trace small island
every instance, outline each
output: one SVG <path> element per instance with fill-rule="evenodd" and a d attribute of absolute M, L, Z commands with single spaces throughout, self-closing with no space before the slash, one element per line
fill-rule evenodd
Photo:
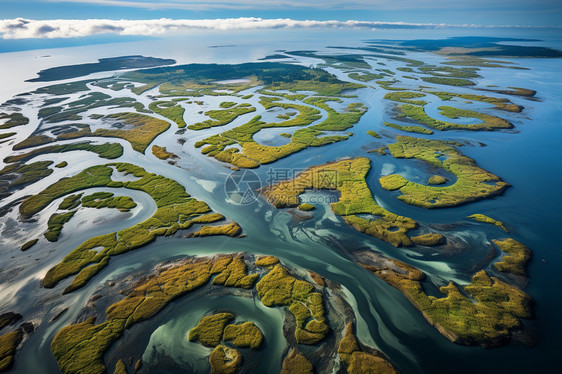
<path fill-rule="evenodd" d="M 370 168 L 370 159 L 360 157 L 311 167 L 299 174 L 296 178 L 266 187 L 261 190 L 262 195 L 276 208 L 294 207 L 300 204 L 299 195 L 303 194 L 306 189 L 324 189 L 338 191 L 341 195 L 338 202 L 330 205 L 335 213 L 343 218 L 345 222 L 357 230 L 376 237 L 397 246 L 409 246 L 414 245 L 406 233 L 418 227 L 417 222 L 407 217 L 399 216 L 383 208 L 375 202 L 365 180 Z M 365 216 L 372 216 L 372 219 Z"/>
<path fill-rule="evenodd" d="M 397 173 L 379 178 L 382 188 L 392 191 L 396 190 L 400 191 L 399 199 L 409 204 L 425 208 L 440 208 L 456 206 L 502 194 L 510 185 L 497 176 L 477 166 L 475 162 L 458 151 L 455 147 L 462 144 L 433 140 L 429 140 L 404 136 L 396 136 L 397 143 L 388 144 L 388 149 L 393 157 L 406 159 L 413 158 L 418 159 L 434 167 L 441 168 L 457 177 L 456 182 L 448 186 L 428 186 L 412 182 Z"/>

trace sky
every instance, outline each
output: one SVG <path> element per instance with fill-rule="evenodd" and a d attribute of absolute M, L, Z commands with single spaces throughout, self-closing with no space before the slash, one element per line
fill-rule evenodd
<path fill-rule="evenodd" d="M 549 27 L 562 28 L 562 1 L 558 0 L 380 0 L 280 0 L 165 0 L 159 1 L 137 0 L 0 0 L 0 37 L 5 40 L 86 38 L 93 35 L 116 34 L 129 37 L 134 36 L 158 35 L 174 32 L 188 32 L 192 30 L 230 30 L 300 28 L 347 28 L 352 29 L 425 28 L 444 27 L 467 28 L 507 26 L 528 27 Z"/>

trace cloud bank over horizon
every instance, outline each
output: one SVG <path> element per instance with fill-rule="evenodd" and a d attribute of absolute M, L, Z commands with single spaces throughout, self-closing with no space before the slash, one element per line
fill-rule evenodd
<path fill-rule="evenodd" d="M 393 22 L 363 21 L 352 20 L 342 21 L 331 20 L 327 21 L 309 20 L 296 20 L 288 18 L 268 19 L 249 17 L 239 18 L 207 19 L 198 20 L 188 19 L 170 19 L 166 18 L 147 20 L 120 20 L 98 19 L 71 20 L 67 19 L 35 20 L 20 18 L 0 20 L 0 34 L 3 39 L 22 39 L 41 38 L 45 39 L 66 38 L 75 38 L 101 34 L 107 34 L 152 36 L 175 32 L 206 31 L 252 30 L 269 29 L 295 29 L 299 28 L 308 29 L 318 28 L 374 30 L 379 29 L 417 29 L 444 28 L 535 28 L 536 26 L 498 25 L 494 26 L 469 24 L 448 24 Z"/>

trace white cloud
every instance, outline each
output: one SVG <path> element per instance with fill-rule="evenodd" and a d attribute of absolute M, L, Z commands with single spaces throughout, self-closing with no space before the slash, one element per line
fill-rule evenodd
<path fill-rule="evenodd" d="M 390 22 L 376 22 L 349 20 L 345 21 L 329 21 L 278 19 L 246 18 L 213 19 L 193 20 L 184 19 L 122 20 L 95 19 L 75 20 L 58 19 L 52 20 L 33 20 L 19 18 L 0 20 L 0 35 L 5 39 L 44 38 L 69 38 L 111 33 L 122 35 L 158 35 L 170 32 L 187 32 L 191 30 L 214 30 L 218 31 L 264 29 L 301 28 L 340 28 L 363 29 L 416 28 L 443 28 L 447 27 L 464 28 L 491 27 L 510 27 L 508 26 L 451 25 L 443 24 Z"/>

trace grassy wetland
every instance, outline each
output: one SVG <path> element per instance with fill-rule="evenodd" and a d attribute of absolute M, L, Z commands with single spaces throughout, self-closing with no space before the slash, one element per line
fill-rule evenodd
<path fill-rule="evenodd" d="M 370 348 L 371 353 L 362 348 L 353 331 L 354 327 L 351 322 L 345 327 L 345 333 L 339 344 L 338 353 L 346 368 L 347 373 L 351 374 L 370 373 L 376 373 L 393 374 L 397 372 L 393 365 L 379 352 Z"/>
<path fill-rule="evenodd" d="M 120 301 L 110 306 L 106 311 L 106 319 L 102 324 L 94 325 L 96 317 L 91 317 L 83 322 L 65 327 L 58 332 L 51 345 L 51 349 L 63 373 L 96 372 L 105 371 L 103 356 L 113 343 L 123 335 L 124 330 L 155 315 L 168 303 L 175 298 L 193 291 L 207 283 L 213 274 L 220 274 L 232 260 L 232 256 L 220 256 L 214 258 L 191 260 L 187 260 L 157 275 L 153 276 L 133 289 L 129 295 Z M 217 339 L 210 336 L 205 338 L 205 342 L 212 344 Z M 213 329 L 204 321 L 206 327 L 205 331 Z M 190 339 L 198 334 L 190 333 Z M 93 340 L 97 344 L 91 344 Z"/>
<path fill-rule="evenodd" d="M 313 189 L 320 190 L 324 189 L 338 191 L 340 195 L 338 202 L 330 204 L 334 213 L 342 217 L 346 223 L 355 229 L 388 242 L 395 246 L 411 246 L 412 242 L 406 233 L 418 227 L 417 222 L 410 218 L 397 215 L 383 208 L 376 203 L 368 187 L 365 179 L 371 167 L 369 158 L 357 158 L 308 168 L 292 180 L 282 182 L 264 189 L 261 194 L 276 208 L 282 208 L 296 206 L 300 204 L 299 196 L 304 193 L 306 189 Z M 367 214 L 376 218 L 371 219 L 362 217 Z"/>
<path fill-rule="evenodd" d="M 191 293 L 203 293 L 215 290 L 237 294 L 232 288 L 256 289 L 259 301 L 266 307 L 288 307 L 287 311 L 295 318 L 286 328 L 294 329 L 297 344 L 313 345 L 324 339 L 328 329 L 323 306 L 323 292 L 307 282 L 294 276 L 275 257 L 261 257 L 252 262 L 252 258 L 242 254 L 221 254 L 210 257 L 188 258 L 174 261 L 159 270 L 155 269 L 150 275 L 141 277 L 130 288 L 120 300 L 108 306 L 105 312 L 105 320 L 97 323 L 98 315 L 62 328 L 53 339 L 51 350 L 63 373 L 99 372 L 107 370 L 104 355 L 116 341 L 124 337 L 125 331 L 154 317 L 171 301 L 180 297 L 187 297 Z M 265 338 L 259 326 L 252 321 L 242 321 L 235 313 L 219 312 L 203 316 L 187 334 L 188 341 L 215 349 L 209 354 L 208 361 L 213 372 L 236 371 L 243 365 L 243 357 L 247 355 L 249 350 L 257 351 L 264 343 Z M 284 360 L 283 366 L 313 366 L 302 354 L 296 357 L 289 355 Z M 260 274 L 260 267 L 269 268 L 264 274 Z M 216 281 L 217 278 L 228 278 L 230 282 Z M 243 281 L 250 276 L 251 282 Z"/>
<path fill-rule="evenodd" d="M 260 100 L 260 104 L 267 110 L 275 108 L 294 110 L 298 115 L 280 122 L 273 122 L 269 123 L 262 121 L 262 117 L 258 115 L 245 124 L 198 142 L 194 145 L 201 148 L 202 153 L 239 168 L 255 168 L 262 164 L 268 164 L 310 147 L 318 147 L 345 140 L 349 138 L 349 134 L 344 132 L 360 120 L 366 109 L 362 103 L 350 103 L 343 112 L 339 112 L 330 107 L 329 102 L 342 103 L 341 98 L 337 97 L 309 97 L 301 100 L 306 105 L 281 102 L 275 97 L 265 97 Z M 279 146 L 271 146 L 260 144 L 254 140 L 253 136 L 262 130 L 272 128 L 291 128 L 294 127 L 305 127 L 294 132 L 290 138 L 289 143 Z M 314 107 L 327 111 L 327 118 L 320 123 L 309 126 L 321 118 L 320 111 Z M 323 83 L 319 83 L 315 85 L 317 92 L 322 92 L 331 90 Z M 334 93 L 339 93 L 343 90 L 355 88 L 355 86 L 345 86 L 342 82 L 342 87 Z M 325 135 L 327 132 L 335 132 L 339 135 Z M 224 109 L 223 111 L 233 110 L 241 106 L 230 109 Z"/>
<path fill-rule="evenodd" d="M 456 206 L 470 202 L 491 197 L 502 194 L 510 185 L 497 176 L 477 166 L 475 161 L 465 156 L 456 149 L 459 144 L 396 135 L 397 142 L 388 145 L 388 149 L 391 155 L 396 158 L 415 158 L 438 168 L 442 168 L 456 176 L 457 180 L 454 184 L 447 186 L 424 185 L 411 182 L 399 174 L 393 174 L 380 178 L 381 185 L 384 189 L 392 191 L 396 190 L 400 192 L 399 199 L 409 204 L 425 208 L 439 208 Z"/>
<path fill-rule="evenodd" d="M 471 283 L 465 286 L 463 291 L 453 282 L 439 288 L 444 297 L 429 296 L 425 293 L 422 284 L 425 274 L 419 270 L 407 264 L 394 260 L 383 264 L 362 264 L 366 269 L 403 293 L 406 297 L 441 334 L 453 342 L 468 345 L 496 346 L 505 343 L 510 337 L 512 333 L 522 327 L 521 320 L 533 317 L 531 298 L 518 288 L 489 275 L 485 270 L 481 270 L 472 277 Z"/>
<path fill-rule="evenodd" d="M 25 318 L 0 325 L 0 371 L 84 373 L 180 372 L 243 373 L 331 373 L 516 372 L 527 365 L 520 357 L 545 358 L 532 345 L 543 338 L 542 324 L 548 324 L 546 274 L 556 259 L 544 253 L 544 220 L 557 221 L 541 210 L 551 185 L 558 185 L 556 169 L 547 183 L 531 161 L 549 147 L 554 136 L 534 136 L 552 117 L 540 117 L 553 100 L 538 71 L 524 72 L 549 61 L 497 60 L 471 54 L 484 52 L 468 44 L 445 46 L 433 40 L 417 43 L 366 40 L 354 47 L 330 46 L 321 50 L 280 50 L 260 62 L 232 63 L 148 64 L 148 69 L 120 71 L 37 87 L 0 105 L 0 141 L 5 152 L 0 173 L 0 247 L 6 252 L 0 264 L 0 298 Z M 473 44 L 514 54 L 532 51 L 489 42 Z M 246 46 L 217 46 L 221 55 Z M 523 132 L 529 144 L 516 143 Z M 438 52 L 430 58 L 418 52 Z"/>
<path fill-rule="evenodd" d="M 143 246 L 155 240 L 157 236 L 169 236 L 182 229 L 186 229 L 195 224 L 215 222 L 223 220 L 225 216 L 215 213 L 203 202 L 195 199 L 186 193 L 184 188 L 173 180 L 150 173 L 139 167 L 129 164 L 109 164 L 89 168 L 71 178 L 65 179 L 50 186 L 38 194 L 28 198 L 20 205 L 20 214 L 24 217 L 29 218 L 38 213 L 55 199 L 92 187 L 122 187 L 145 192 L 153 198 L 158 208 L 154 215 L 146 221 L 120 232 L 91 238 L 82 244 L 64 258 L 62 262 L 50 269 L 43 279 L 43 286 L 48 288 L 53 287 L 62 279 L 77 274 L 71 285 L 66 288 L 64 292 L 70 292 L 85 285 L 91 278 L 107 265 L 111 257 Z M 100 200 L 82 198 L 82 204 L 98 207 L 111 206 L 121 209 L 129 209 L 133 207 L 130 200 Z M 120 182 L 110 179 L 113 172 L 112 166 L 117 171 L 136 176 L 138 181 Z M 230 232 L 218 229 L 216 235 L 227 234 Z M 103 250 L 91 250 L 103 246 Z M 111 199 L 111 193 L 106 197 Z"/>

